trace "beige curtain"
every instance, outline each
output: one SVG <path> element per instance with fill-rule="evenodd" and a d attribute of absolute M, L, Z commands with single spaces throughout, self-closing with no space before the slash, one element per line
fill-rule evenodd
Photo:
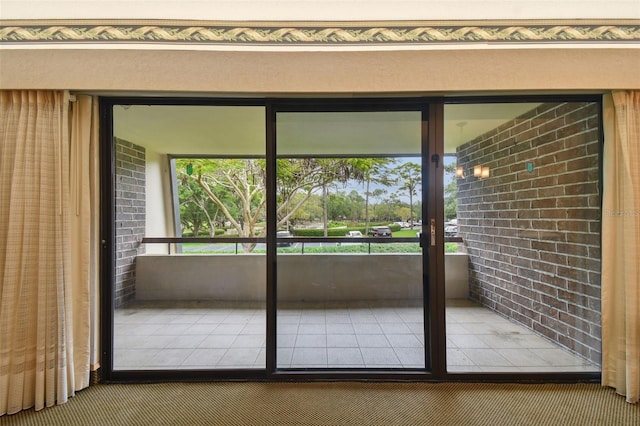
<path fill-rule="evenodd" d="M 628 402 L 637 403 L 640 397 L 640 189 L 640 91 L 617 91 L 604 98 L 604 129 L 605 133 L 602 238 L 602 343 L 603 349 L 602 384 L 615 388 L 618 393 L 625 395 Z"/>
<path fill-rule="evenodd" d="M 38 410 L 46 406 L 63 403 L 78 390 L 88 385 L 90 359 L 92 352 L 91 306 L 95 283 L 96 265 L 91 263 L 96 250 L 91 248 L 92 228 L 87 224 L 95 221 L 92 200 L 85 187 L 85 181 L 91 182 L 91 154 L 91 140 L 79 136 L 76 121 L 69 113 L 69 95 L 65 92 L 41 91 L 0 91 L 0 255 L 0 274 L 2 285 L 0 295 L 0 415 L 32 407 Z M 77 248 L 78 240 L 86 244 Z"/>
<path fill-rule="evenodd" d="M 70 225 L 71 274 L 73 294 L 71 311 L 73 315 L 74 357 L 74 385 L 76 390 L 88 387 L 90 380 L 90 372 L 99 368 L 99 292 L 98 288 L 99 258 L 99 137 L 98 129 L 99 109 L 97 98 L 86 96 L 77 96 L 71 104 L 70 141 Z"/>

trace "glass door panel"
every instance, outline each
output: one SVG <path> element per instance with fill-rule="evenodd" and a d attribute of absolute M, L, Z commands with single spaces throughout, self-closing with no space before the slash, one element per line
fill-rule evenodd
<path fill-rule="evenodd" d="M 113 120 L 115 171 L 115 215 L 116 257 L 113 308 L 113 371 L 264 369 L 266 364 L 265 251 L 265 108 L 261 106 L 137 105 L 113 105 Z"/>
<path fill-rule="evenodd" d="M 425 344 L 423 278 L 423 252 L 418 239 L 422 221 L 422 110 L 397 111 L 309 112 L 276 112 L 276 224 L 277 232 L 276 369 L 425 369 Z"/>
<path fill-rule="evenodd" d="M 595 102 L 538 102 L 532 103 L 450 104 L 444 108 L 445 138 L 445 261 L 447 370 L 452 373 L 582 373 L 599 371 L 601 355 L 600 314 L 600 150 L 599 105 Z"/>

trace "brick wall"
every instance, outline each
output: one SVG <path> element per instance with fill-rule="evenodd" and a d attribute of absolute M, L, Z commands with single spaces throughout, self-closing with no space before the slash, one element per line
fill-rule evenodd
<path fill-rule="evenodd" d="M 469 254 L 470 297 L 590 360 L 600 364 L 601 354 L 600 282 L 600 231 L 601 219 L 599 185 L 599 107 L 592 103 L 546 103 L 524 115 L 491 131 L 460 147 L 457 152 L 458 164 L 464 167 L 467 178 L 458 180 L 458 209 L 459 231 Z M 485 179 L 474 178 L 472 167 L 478 164 L 490 167 L 491 175 Z M 533 171 L 527 171 L 527 162 L 533 162 Z"/>
<path fill-rule="evenodd" d="M 135 265 L 136 257 L 143 248 L 140 243 L 145 234 L 145 149 L 124 140 L 116 139 L 116 176 L 115 225 L 116 229 L 115 292 L 114 307 L 120 307 L 135 298 Z"/>

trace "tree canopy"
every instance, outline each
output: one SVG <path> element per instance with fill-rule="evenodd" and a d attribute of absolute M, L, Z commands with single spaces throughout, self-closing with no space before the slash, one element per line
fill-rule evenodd
<path fill-rule="evenodd" d="M 391 221 L 395 220 L 412 221 L 421 215 L 415 213 L 415 206 L 420 204 L 420 198 L 414 199 L 419 193 L 421 183 L 421 165 L 411 162 L 404 162 L 392 168 L 398 162 L 392 158 L 278 158 L 276 162 L 276 212 L 278 229 L 291 229 L 293 223 L 322 221 L 325 235 L 330 221 L 364 222 L 367 230 L 371 220 Z M 264 159 L 246 158 L 228 158 L 220 159 L 195 158 L 175 160 L 175 165 L 179 183 L 180 218 L 183 230 L 188 230 L 196 236 L 205 230 L 213 237 L 216 227 L 224 227 L 241 237 L 264 237 L 266 233 L 266 163 Z M 255 247 L 255 243 L 242 244 L 244 251 L 251 252 Z"/>

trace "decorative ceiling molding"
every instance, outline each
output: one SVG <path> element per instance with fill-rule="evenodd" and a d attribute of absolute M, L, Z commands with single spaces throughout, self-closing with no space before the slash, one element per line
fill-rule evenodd
<path fill-rule="evenodd" d="M 320 23 L 295 23 L 291 22 L 269 23 L 208 22 L 184 21 L 176 23 L 160 21 L 135 22 L 117 21 L 107 23 L 87 21 L 77 22 L 38 22 L 0 21 L 0 43 L 182 43 L 226 45 L 365 45 L 472 43 L 540 43 L 559 42 L 563 43 L 640 42 L 640 21 L 590 22 L 518 21 L 509 23 L 475 22 L 471 21 L 453 22 Z"/>

